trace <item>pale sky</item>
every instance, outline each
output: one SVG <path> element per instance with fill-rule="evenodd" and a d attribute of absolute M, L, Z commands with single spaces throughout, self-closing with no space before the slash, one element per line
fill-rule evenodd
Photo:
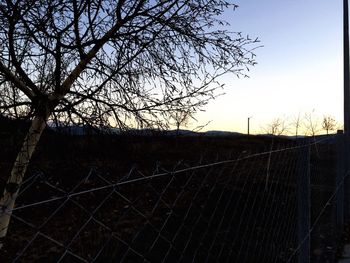
<path fill-rule="evenodd" d="M 226 13 L 225 18 L 232 25 L 228 30 L 241 32 L 259 38 L 263 47 L 256 51 L 258 64 L 249 73 L 250 79 L 241 79 L 228 75 L 221 81 L 225 84 L 224 95 L 211 102 L 205 109 L 206 111 L 197 115 L 198 125 L 212 121 L 204 130 L 220 130 L 246 132 L 247 128 L 247 117 L 253 116 L 251 120 L 251 131 L 257 133 L 261 132 L 261 127 L 275 118 L 281 117 L 288 118 L 314 110 L 321 117 L 325 114 L 334 116 L 341 123 L 343 118 L 343 86 L 342 11 L 342 0 L 231 0 L 240 6 L 237 10 Z"/>

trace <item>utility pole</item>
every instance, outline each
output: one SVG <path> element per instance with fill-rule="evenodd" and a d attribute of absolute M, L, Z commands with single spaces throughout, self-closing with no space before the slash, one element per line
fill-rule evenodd
<path fill-rule="evenodd" d="M 344 60 L 344 131 L 345 135 L 348 139 L 349 136 L 350 128 L 350 94 L 349 71 L 350 73 L 349 66 L 349 23 L 348 4 L 348 0 L 343 0 L 343 38 Z"/>
<path fill-rule="evenodd" d="M 343 37 L 344 59 L 344 140 L 344 162 L 343 166 L 344 172 L 343 171 L 344 189 L 344 216 L 346 221 L 350 215 L 350 178 L 345 178 L 348 170 L 349 172 L 350 164 L 350 151 L 349 147 L 350 143 L 350 83 L 349 76 L 350 72 L 349 65 L 349 21 L 348 0 L 343 0 Z"/>
<path fill-rule="evenodd" d="M 249 117 L 248 118 L 248 125 L 247 134 L 250 135 L 250 120 L 252 117 L 253 116 Z"/>

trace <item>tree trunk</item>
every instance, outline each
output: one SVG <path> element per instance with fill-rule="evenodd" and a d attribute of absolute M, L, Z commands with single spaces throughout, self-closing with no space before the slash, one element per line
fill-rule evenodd
<path fill-rule="evenodd" d="M 10 177 L 7 182 L 2 196 L 0 202 L 0 250 L 3 246 L 4 242 L 7 232 L 12 212 L 19 190 L 30 160 L 39 140 L 44 129 L 46 125 L 46 120 L 42 117 L 35 117 L 32 122 L 23 144 L 18 154 L 13 167 L 11 173 Z"/>

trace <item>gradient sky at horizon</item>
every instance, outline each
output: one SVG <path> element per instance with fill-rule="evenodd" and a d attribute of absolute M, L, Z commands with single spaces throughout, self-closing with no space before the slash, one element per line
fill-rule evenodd
<path fill-rule="evenodd" d="M 211 121 L 204 130 L 220 130 L 246 132 L 247 128 L 247 117 L 252 116 L 251 123 L 251 132 L 256 133 L 262 132 L 262 127 L 276 118 L 291 119 L 301 113 L 315 111 L 320 118 L 325 114 L 334 116 L 341 123 L 343 118 L 343 63 L 342 32 L 342 0 L 329 1 L 321 0 L 231 0 L 240 6 L 234 11 L 230 10 L 223 16 L 231 25 L 228 30 L 241 32 L 246 35 L 259 38 L 263 46 L 256 51 L 258 64 L 249 73 L 250 78 L 243 78 L 239 79 L 229 74 L 220 81 L 225 84 L 224 95 L 211 102 L 206 106 L 205 111 L 196 116 L 198 123 L 193 123 L 193 126 L 204 124 Z"/>

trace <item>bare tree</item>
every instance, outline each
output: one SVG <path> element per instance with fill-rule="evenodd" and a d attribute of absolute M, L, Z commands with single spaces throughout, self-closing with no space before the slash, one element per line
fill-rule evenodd
<path fill-rule="evenodd" d="M 270 122 L 264 129 L 264 130 L 267 134 L 276 135 L 278 136 L 286 133 L 287 131 L 288 133 L 288 126 L 286 122 L 286 118 L 276 118 Z"/>
<path fill-rule="evenodd" d="M 333 131 L 335 130 L 337 126 L 337 122 L 336 121 L 332 116 L 328 115 L 327 115 L 323 117 L 322 126 L 323 129 L 326 130 L 327 136 L 329 133 L 329 131 Z"/>
<path fill-rule="evenodd" d="M 185 127 L 187 126 L 191 118 L 192 120 L 193 118 L 193 113 L 189 110 L 191 109 L 183 110 L 180 109 L 177 111 L 172 112 L 171 116 L 170 116 L 173 120 L 174 124 L 176 127 L 176 131 L 177 135 L 179 135 L 180 127 L 184 126 Z"/>
<path fill-rule="evenodd" d="M 312 111 L 308 113 L 305 113 L 305 120 L 304 122 L 305 126 L 306 134 L 314 137 L 319 133 L 321 129 L 320 126 L 320 121 L 315 112 L 315 110 Z"/>
<path fill-rule="evenodd" d="M 303 123 L 301 118 L 300 111 L 297 116 L 293 118 L 291 125 L 292 123 L 292 125 L 295 129 L 295 137 L 297 138 L 299 134 L 299 129 L 302 127 Z"/>
<path fill-rule="evenodd" d="M 48 122 L 54 121 L 66 123 L 87 123 L 93 126 L 110 125 L 121 128 L 127 128 L 137 124 L 152 127 L 166 126 L 169 114 L 180 107 L 199 109 L 215 96 L 215 90 L 221 86 L 216 78 L 228 72 L 238 75 L 243 75 L 246 68 L 255 64 L 252 44 L 258 41 L 243 36 L 239 33 L 230 33 L 225 30 L 226 23 L 218 18 L 227 8 L 237 7 L 224 0 L 102 0 L 98 1 L 86 0 L 73 0 L 69 1 L 55 0 L 40 1 L 24 0 L 7 0 L 0 2 L 0 114 L 20 118 L 26 118 L 31 121 L 31 126 L 15 162 L 0 202 L 0 238 L 2 243 L 6 235 L 12 209 L 29 162 L 42 133 Z"/>

